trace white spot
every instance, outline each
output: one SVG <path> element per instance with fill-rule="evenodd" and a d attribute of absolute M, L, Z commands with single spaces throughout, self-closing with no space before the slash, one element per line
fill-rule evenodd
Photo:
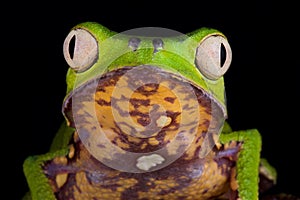
<path fill-rule="evenodd" d="M 161 116 L 157 119 L 156 123 L 158 127 L 163 127 L 169 125 L 171 121 L 171 118 L 163 115 Z"/>
<path fill-rule="evenodd" d="M 146 171 L 148 171 L 151 167 L 155 167 L 157 164 L 161 164 L 165 159 L 161 156 L 157 154 L 151 154 L 153 155 L 146 156 L 142 156 L 137 159 L 137 163 L 136 166 L 140 169 Z"/>

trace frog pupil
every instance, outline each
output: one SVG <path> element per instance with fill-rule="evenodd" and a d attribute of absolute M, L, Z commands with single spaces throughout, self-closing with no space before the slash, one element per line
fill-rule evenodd
<path fill-rule="evenodd" d="M 226 60 L 226 49 L 223 43 L 221 43 L 220 50 L 220 67 L 222 68 Z"/>
<path fill-rule="evenodd" d="M 75 34 L 71 39 L 69 43 L 68 51 L 69 51 L 70 58 L 73 59 L 74 55 L 75 45 L 76 40 L 75 42 L 76 39 Z"/>

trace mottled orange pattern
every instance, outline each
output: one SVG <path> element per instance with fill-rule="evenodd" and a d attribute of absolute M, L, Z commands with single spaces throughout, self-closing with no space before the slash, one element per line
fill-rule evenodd
<path fill-rule="evenodd" d="M 200 88 L 193 87 L 199 106 L 199 123 L 195 137 L 185 153 L 177 160 L 166 167 L 155 171 L 143 173 L 131 173 L 119 171 L 106 166 L 92 156 L 75 132 L 73 138 L 70 142 L 70 153 L 65 157 L 56 158 L 45 164 L 44 171 L 53 189 L 57 199 L 82 199 L 123 200 L 138 199 L 142 200 L 167 199 L 177 200 L 188 199 L 211 199 L 220 198 L 230 194 L 233 186 L 236 191 L 235 183 L 230 179 L 235 179 L 235 158 L 225 154 L 219 155 L 220 151 L 237 148 L 240 144 L 234 143 L 225 146 L 218 143 L 204 158 L 199 158 L 199 151 L 210 126 L 217 126 L 215 117 L 212 113 L 212 104 L 215 108 L 214 112 L 221 112 L 215 102 Z M 176 136 L 182 117 L 182 109 L 188 109 L 189 101 L 189 94 L 182 90 L 182 81 L 170 75 L 168 81 L 164 80 L 157 84 L 147 84 L 133 91 L 129 99 L 114 94 L 116 84 L 129 67 L 114 71 L 98 80 L 98 86 L 92 98 L 84 93 L 80 103 L 89 105 L 88 108 L 95 109 L 98 122 L 111 142 L 127 151 L 136 152 L 149 152 L 161 148 Z M 130 119 L 135 124 L 142 127 L 148 126 L 154 118 L 156 127 L 161 129 L 151 137 L 136 137 L 126 134 L 119 126 L 120 122 L 131 128 L 127 123 Z M 116 122 L 112 107 L 113 98 L 117 98 L 117 112 L 121 117 L 121 121 Z M 167 114 L 163 116 L 156 115 L 150 116 L 151 110 L 156 109 L 158 114 L 163 106 L 163 112 Z M 75 112 L 84 116 L 84 111 L 79 109 Z M 123 84 L 124 90 L 128 87 L 126 80 Z M 71 105 L 66 105 L 65 110 L 71 109 Z M 211 143 L 216 138 L 212 134 Z M 68 117 L 72 123 L 72 115 Z M 176 152 L 177 148 L 170 150 Z M 162 107 L 154 107 L 158 104 Z M 179 100 L 184 98 L 184 102 Z"/>

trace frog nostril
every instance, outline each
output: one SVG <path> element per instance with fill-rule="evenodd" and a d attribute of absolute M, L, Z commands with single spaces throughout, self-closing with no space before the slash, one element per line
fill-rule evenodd
<path fill-rule="evenodd" d="M 164 44 L 162 39 L 158 38 L 154 39 L 153 38 L 152 44 L 153 42 L 154 52 L 155 53 L 161 49 L 162 49 Z"/>
<path fill-rule="evenodd" d="M 128 46 L 134 51 L 136 51 L 138 48 L 141 40 L 138 38 L 130 38 L 128 42 Z"/>

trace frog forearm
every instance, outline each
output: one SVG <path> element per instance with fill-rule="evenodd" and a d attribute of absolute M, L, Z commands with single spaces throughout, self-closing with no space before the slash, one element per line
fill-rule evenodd
<path fill-rule="evenodd" d="M 48 179 L 44 173 L 42 167 L 44 163 L 56 157 L 62 156 L 67 154 L 68 153 L 68 149 L 63 149 L 54 153 L 50 153 L 40 156 L 34 156 L 28 157 L 25 161 L 23 166 L 25 175 L 31 192 L 31 196 L 32 200 L 54 200 L 56 199 L 54 195 L 53 191 Z"/>
<path fill-rule="evenodd" d="M 220 139 L 221 143 L 227 143 L 231 141 L 237 141 L 242 142 L 242 149 L 238 156 L 237 165 L 237 174 L 238 192 L 238 196 L 243 200 L 254 200 L 258 199 L 258 184 L 259 180 L 258 179 L 260 158 L 261 144 L 261 137 L 258 131 L 254 129 L 250 129 L 252 130 L 239 131 L 228 134 L 221 134 Z"/>

